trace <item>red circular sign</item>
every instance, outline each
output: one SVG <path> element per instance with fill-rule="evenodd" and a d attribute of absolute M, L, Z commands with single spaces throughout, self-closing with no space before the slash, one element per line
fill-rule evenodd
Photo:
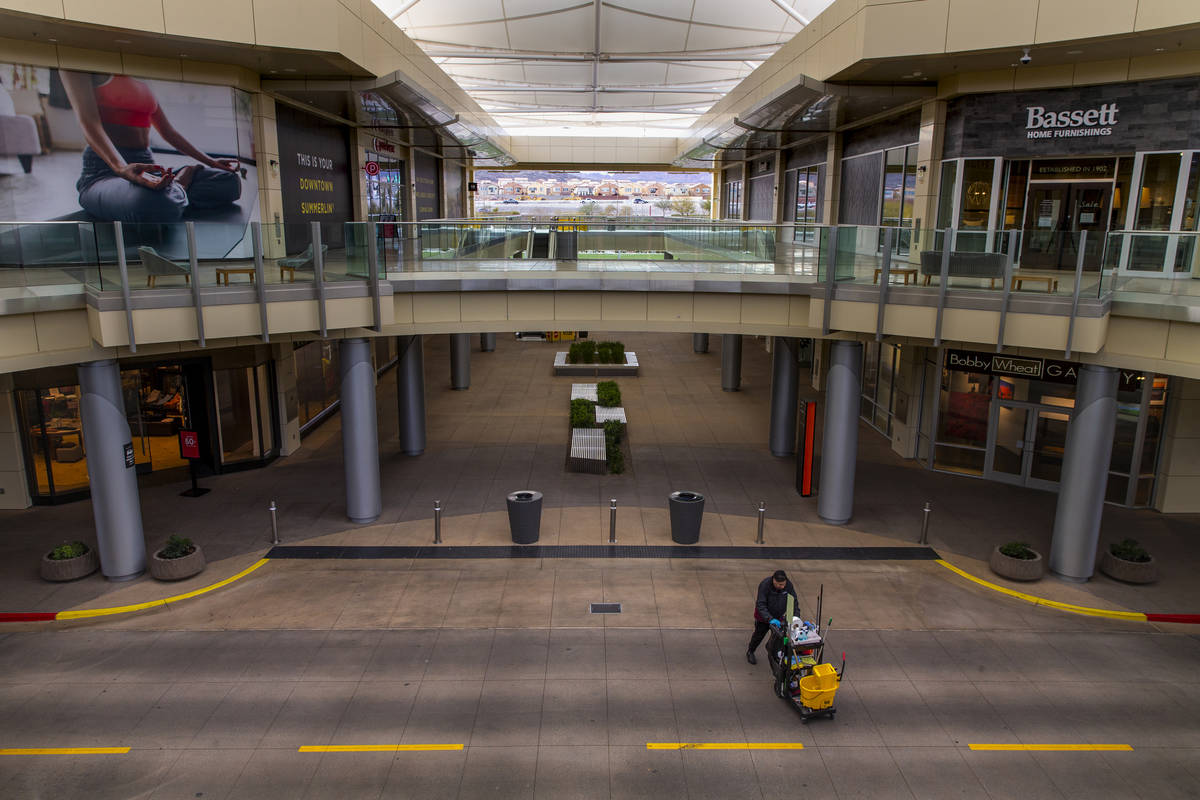
<path fill-rule="evenodd" d="M 371 176 L 379 175 L 380 169 L 378 162 L 374 161 L 369 161 L 365 163 L 364 168 L 367 174 Z"/>

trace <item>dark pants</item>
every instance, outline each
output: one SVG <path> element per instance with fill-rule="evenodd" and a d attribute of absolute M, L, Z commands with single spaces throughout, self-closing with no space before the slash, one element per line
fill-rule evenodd
<path fill-rule="evenodd" d="M 88 147 L 83 154 L 83 172 L 77 184 L 80 206 L 96 218 L 132 223 L 167 223 L 180 221 L 186 208 L 205 209 L 219 207 L 238 200 L 242 191 L 238 174 L 202 167 L 195 172 L 187 189 L 175 182 L 164 189 L 152 189 L 131 183 L 113 173 L 106 163 Z M 127 163 L 153 163 L 153 155 L 150 150 L 118 149 Z"/>
<path fill-rule="evenodd" d="M 770 631 L 770 627 L 769 623 L 760 621 L 756 619 L 755 624 L 754 631 L 748 645 L 748 652 L 754 652 L 758 647 L 762 641 Z"/>

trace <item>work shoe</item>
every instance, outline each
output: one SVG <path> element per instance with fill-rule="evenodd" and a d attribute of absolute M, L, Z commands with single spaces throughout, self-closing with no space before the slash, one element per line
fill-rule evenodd
<path fill-rule="evenodd" d="M 753 651 L 747 650 L 746 656 L 748 663 L 752 665 L 756 665 L 757 663 L 756 657 Z"/>

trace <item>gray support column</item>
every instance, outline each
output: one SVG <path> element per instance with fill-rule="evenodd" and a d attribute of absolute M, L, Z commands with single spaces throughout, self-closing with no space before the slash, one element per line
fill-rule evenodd
<path fill-rule="evenodd" d="M 1085 581 L 1093 575 L 1115 429 L 1118 373 L 1114 368 L 1085 364 L 1079 369 L 1074 410 L 1068 431 L 1048 566 L 1051 571 L 1069 580 Z"/>
<path fill-rule="evenodd" d="M 693 333 L 693 347 L 694 353 L 700 354 L 707 353 L 709 346 L 709 334 L 705 333 Z"/>
<path fill-rule="evenodd" d="M 343 339 L 340 343 L 341 390 L 341 413 L 346 492 L 347 515 L 351 521 L 358 523 L 372 522 L 381 515 L 381 497 L 378 438 L 376 416 L 376 377 L 372 361 L 370 342 L 364 338 Z"/>
<path fill-rule="evenodd" d="M 796 440 L 797 406 L 799 377 L 798 360 L 798 339 L 786 337 L 775 337 L 773 357 L 770 413 L 769 446 L 772 454 L 780 457 L 794 455 Z"/>
<path fill-rule="evenodd" d="M 110 581 L 130 580 L 145 571 L 146 555 L 139 496 L 130 432 L 124 407 L 119 367 L 113 359 L 78 365 L 81 394 L 82 433 L 102 572 Z"/>
<path fill-rule="evenodd" d="M 451 380 L 451 389 L 456 390 L 465 390 L 470 388 L 470 334 L 450 334 Z"/>
<path fill-rule="evenodd" d="M 818 517 L 831 524 L 844 524 L 852 518 L 858 434 L 858 423 L 861 389 L 862 343 L 839 340 L 831 342 L 829 364 L 827 373 L 824 421 L 822 438 L 818 500 Z"/>
<path fill-rule="evenodd" d="M 480 346 L 481 352 L 494 352 L 496 344 L 496 333 L 480 333 Z"/>
<path fill-rule="evenodd" d="M 399 435 L 401 450 L 405 455 L 413 456 L 422 455 L 426 446 L 426 424 L 423 352 L 423 341 L 421 335 L 397 337 L 399 359 L 396 371 L 397 377 L 399 424 Z"/>
<path fill-rule="evenodd" d="M 721 382 L 723 391 L 736 391 L 740 388 L 742 351 L 742 338 L 740 334 L 722 334 L 722 373 Z"/>

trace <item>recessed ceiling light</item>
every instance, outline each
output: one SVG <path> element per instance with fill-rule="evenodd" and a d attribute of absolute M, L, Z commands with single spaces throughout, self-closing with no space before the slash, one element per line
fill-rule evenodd
<path fill-rule="evenodd" d="M 285 73 L 286 72 L 293 73 L 297 71 L 295 68 L 284 68 Z"/>
<path fill-rule="evenodd" d="M 120 44 L 131 44 L 131 40 L 125 39 L 115 39 L 114 42 Z"/>
<path fill-rule="evenodd" d="M 273 74 L 277 74 L 279 70 L 271 69 L 270 68 L 269 73 Z"/>
<path fill-rule="evenodd" d="M 1155 49 L 1154 47 L 1154 52 L 1163 52 L 1167 49 L 1164 47 L 1156 47 Z"/>
<path fill-rule="evenodd" d="M 919 70 L 915 70 L 917 71 L 913 71 L 912 75 L 915 77 L 919 77 L 923 75 L 923 72 Z"/>
<path fill-rule="evenodd" d="M 59 40 L 58 39 L 53 37 L 49 37 L 48 40 L 50 42 L 56 42 Z"/>
<path fill-rule="evenodd" d="M 180 53 L 179 56 L 181 58 L 187 58 L 189 57 L 188 54 L 184 53 Z"/>
<path fill-rule="evenodd" d="M 1067 55 L 1079 55 L 1083 54 L 1084 51 L 1080 50 L 1069 50 L 1071 51 L 1067 51 Z"/>

